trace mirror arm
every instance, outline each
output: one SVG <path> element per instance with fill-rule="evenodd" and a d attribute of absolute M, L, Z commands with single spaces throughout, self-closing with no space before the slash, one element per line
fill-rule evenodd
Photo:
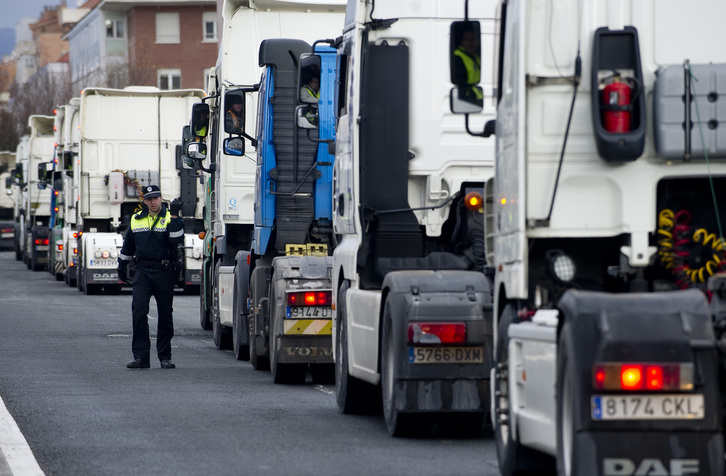
<path fill-rule="evenodd" d="M 491 121 L 487 121 L 482 132 L 474 132 L 470 130 L 469 121 L 469 115 L 468 113 L 464 115 L 465 117 L 465 125 L 467 133 L 472 136 L 477 137 L 483 137 L 488 138 L 495 132 L 488 127 L 488 126 Z"/>
<path fill-rule="evenodd" d="M 209 168 L 204 167 L 204 166 L 200 160 L 198 164 L 201 171 L 208 173 L 213 173 L 215 170 L 216 172 L 216 163 L 212 163 Z"/>
<path fill-rule="evenodd" d="M 306 129 L 306 131 L 307 139 L 311 142 L 321 144 L 319 143 L 324 143 L 328 144 L 335 143 L 335 139 L 318 139 L 311 137 L 311 130 L 313 129 Z"/>
<path fill-rule="evenodd" d="M 256 139 L 255 139 L 250 136 L 245 132 L 241 133 L 242 137 L 249 139 L 250 143 L 251 146 L 256 148 L 257 147 L 257 143 Z"/>

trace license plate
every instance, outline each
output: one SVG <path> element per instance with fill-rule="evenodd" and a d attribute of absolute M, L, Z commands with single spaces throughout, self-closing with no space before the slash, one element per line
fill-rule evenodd
<path fill-rule="evenodd" d="M 14 233 L 2 233 L 0 236 L 0 237 L 5 239 L 8 238 L 14 238 Z"/>
<path fill-rule="evenodd" d="M 483 349 L 480 347 L 409 347 L 408 363 L 420 364 L 473 363 L 483 363 Z"/>
<path fill-rule="evenodd" d="M 700 419 L 705 418 L 704 398 L 703 394 L 682 394 L 650 395 L 639 394 L 635 395 L 613 395 L 607 396 L 599 395 L 591 396 L 592 420 L 677 420 Z"/>
<path fill-rule="evenodd" d="M 328 318 L 332 318 L 332 311 L 330 307 L 310 306 L 312 307 L 287 307 L 286 317 L 295 319 L 310 318 L 324 319 Z"/>
<path fill-rule="evenodd" d="M 38 251 L 48 251 L 49 247 L 48 245 L 39 245 L 34 248 Z"/>

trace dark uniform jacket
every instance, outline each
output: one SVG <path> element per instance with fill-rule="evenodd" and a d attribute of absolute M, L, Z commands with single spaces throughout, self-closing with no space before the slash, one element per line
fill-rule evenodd
<path fill-rule="evenodd" d="M 177 248 L 179 244 L 183 243 L 184 235 L 184 226 L 182 217 L 172 218 L 168 209 L 163 205 L 158 217 L 152 218 L 146 208 L 133 215 L 128 229 L 125 234 L 123 246 L 119 256 L 119 260 L 132 260 L 135 254 L 137 261 L 158 262 L 165 260 L 176 261 L 178 256 Z"/>

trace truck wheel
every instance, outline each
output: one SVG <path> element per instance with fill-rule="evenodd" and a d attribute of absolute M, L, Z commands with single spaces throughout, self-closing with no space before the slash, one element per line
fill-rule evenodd
<path fill-rule="evenodd" d="M 523 474 L 528 474 L 533 471 L 552 471 L 553 462 L 551 457 L 521 445 L 512 439 L 510 425 L 508 373 L 509 369 L 508 352 L 508 328 L 510 324 L 519 322 L 514 304 L 507 304 L 499 318 L 497 345 L 495 360 L 496 371 L 494 384 L 495 414 L 495 423 L 494 432 L 497 449 L 497 453 L 500 470 L 503 476 L 509 476 Z"/>
<path fill-rule="evenodd" d="M 336 338 L 335 376 L 336 384 L 336 396 L 338 407 L 343 414 L 352 414 L 363 413 L 371 410 L 371 402 L 381 401 L 376 395 L 375 387 L 349 374 L 348 369 L 348 348 L 346 322 L 347 321 L 345 298 L 349 285 L 348 281 L 343 281 L 339 290 L 336 303 L 337 309 Z"/>
<path fill-rule="evenodd" d="M 561 331 L 558 346 L 557 373 L 558 386 L 556 395 L 557 401 L 557 475 L 569 476 L 573 474 L 574 458 L 576 451 L 574 440 L 574 428 L 575 402 L 573 394 L 573 370 L 569 363 L 569 343 L 570 335 L 568 331 L 569 326 L 566 322 Z"/>
<path fill-rule="evenodd" d="M 396 406 L 395 389 L 398 380 L 397 375 L 397 362 L 395 356 L 395 340 L 393 334 L 393 329 L 392 318 L 388 301 L 384 307 L 383 328 L 380 346 L 381 384 L 382 401 L 384 417 L 389 434 L 393 436 L 403 436 L 411 434 L 414 416 L 410 414 L 400 413 Z"/>
<path fill-rule="evenodd" d="M 77 288 L 79 292 L 83 292 L 83 281 L 84 277 L 83 268 L 79 267 L 77 270 L 76 288 Z"/>
<path fill-rule="evenodd" d="M 234 283 L 235 295 L 233 305 L 233 351 L 237 360 L 249 360 L 249 344 L 242 344 L 245 340 L 245 335 L 248 331 L 246 324 L 247 316 L 241 314 L 241 306 L 240 300 L 245 298 L 238 284 L 237 274 L 235 272 Z"/>
<path fill-rule="evenodd" d="M 209 284 L 211 273 L 209 272 L 210 266 L 205 263 L 205 267 L 207 279 L 203 279 L 202 288 L 200 288 L 200 324 L 203 330 L 212 330 L 212 323 L 210 316 L 209 309 L 205 307 L 205 297 L 208 303 L 211 295 L 212 295 L 211 288 Z"/>
<path fill-rule="evenodd" d="M 258 356 L 256 350 L 256 339 L 254 327 L 254 320 L 252 317 L 249 321 L 249 340 L 250 344 L 249 349 L 249 360 L 252 366 L 256 370 L 269 370 L 269 359 L 263 356 Z"/>
<path fill-rule="evenodd" d="M 276 283 L 274 280 L 270 288 L 268 307 L 269 305 L 270 325 L 269 343 L 270 353 L 270 368 L 273 378 L 274 383 L 279 384 L 304 384 L 308 368 L 307 364 L 281 363 L 277 361 L 278 352 L 277 345 L 277 336 L 278 332 L 282 333 L 283 329 L 280 313 L 278 309 L 275 289 Z M 280 323 L 279 329 L 278 322 Z"/>
<path fill-rule="evenodd" d="M 214 292 L 212 298 L 212 322 L 213 338 L 215 346 L 220 350 L 230 350 L 232 347 L 232 336 L 228 329 L 223 327 L 220 322 L 218 293 L 217 293 L 219 281 L 219 268 L 220 266 L 219 261 L 215 267 L 213 282 Z"/>

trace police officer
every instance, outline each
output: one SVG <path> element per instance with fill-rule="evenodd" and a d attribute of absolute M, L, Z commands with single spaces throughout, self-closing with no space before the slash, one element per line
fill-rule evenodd
<path fill-rule="evenodd" d="M 184 231 L 183 219 L 179 216 L 182 204 L 178 199 L 172 200 L 169 211 L 162 202 L 160 188 L 154 184 L 142 188 L 145 207 L 139 212 L 133 215 L 125 235 L 123 246 L 118 259 L 118 274 L 121 281 L 128 283 L 128 266 L 133 258 L 135 265 L 132 305 L 133 326 L 132 349 L 134 359 L 127 364 L 128 369 L 150 368 L 150 344 L 148 320 L 149 305 L 151 296 L 156 298 L 158 314 L 157 341 L 157 354 L 163 369 L 174 369 L 175 365 L 171 360 L 171 341 L 173 334 L 172 302 L 175 283 L 177 275 L 176 266 L 178 255 L 178 244 L 183 243 Z"/>

